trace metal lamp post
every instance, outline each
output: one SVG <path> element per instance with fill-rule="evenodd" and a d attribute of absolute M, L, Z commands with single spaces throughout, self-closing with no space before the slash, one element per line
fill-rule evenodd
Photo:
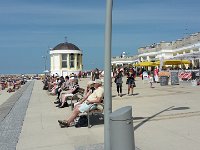
<path fill-rule="evenodd" d="M 47 56 L 42 56 L 43 59 L 44 57 L 44 70 L 45 72 L 47 67 L 46 66 L 47 59 Z"/>
<path fill-rule="evenodd" d="M 111 149 L 110 134 L 110 129 L 109 116 L 112 111 L 112 98 L 111 93 L 112 95 L 111 86 L 111 54 L 112 28 L 112 12 L 113 0 L 107 0 L 106 3 L 106 13 L 105 32 L 105 54 L 104 70 L 105 74 L 104 75 L 104 105 L 104 113 L 105 111 L 104 118 L 104 148 L 105 150 L 109 150 Z"/>
<path fill-rule="evenodd" d="M 132 133 L 134 132 L 133 128 L 132 113 L 132 108 L 128 107 L 125 107 L 118 110 L 112 113 L 112 101 L 111 80 L 111 53 L 112 33 L 112 12 L 113 0 L 107 0 L 106 3 L 106 13 L 105 34 L 105 52 L 104 73 L 105 71 L 104 78 L 104 150 L 111 150 L 111 149 L 115 150 L 119 149 L 120 150 L 124 148 L 124 149 L 129 150 L 134 150 L 134 137 Z M 118 137 L 120 136 L 123 135 L 122 137 L 124 137 L 120 143 Z M 130 120 L 127 124 L 127 120 L 123 120 L 126 118 Z M 118 133 L 119 129 L 120 126 L 121 132 Z"/>

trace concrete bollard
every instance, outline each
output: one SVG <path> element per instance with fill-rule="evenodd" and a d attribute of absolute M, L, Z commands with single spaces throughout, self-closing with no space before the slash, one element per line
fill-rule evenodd
<path fill-rule="evenodd" d="M 119 109 L 110 114 L 110 126 L 111 146 L 111 150 L 135 150 L 134 132 L 132 114 L 132 108 L 131 106 L 127 106 Z"/>

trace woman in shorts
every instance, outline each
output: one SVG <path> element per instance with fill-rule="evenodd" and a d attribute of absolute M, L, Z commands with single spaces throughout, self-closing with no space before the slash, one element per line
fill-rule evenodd
<path fill-rule="evenodd" d="M 134 79 L 135 76 L 133 72 L 129 72 L 127 75 L 127 82 L 126 82 L 128 85 L 128 94 L 129 96 L 133 95 L 133 90 L 135 86 L 136 88 L 135 81 L 135 77 Z M 130 93 L 131 91 L 131 95 Z"/>

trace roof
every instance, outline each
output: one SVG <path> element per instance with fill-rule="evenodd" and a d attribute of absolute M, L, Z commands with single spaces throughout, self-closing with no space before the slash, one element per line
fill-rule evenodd
<path fill-rule="evenodd" d="M 66 43 L 61 43 L 54 47 L 53 50 L 80 50 L 77 46 L 71 43 L 65 42 Z"/>

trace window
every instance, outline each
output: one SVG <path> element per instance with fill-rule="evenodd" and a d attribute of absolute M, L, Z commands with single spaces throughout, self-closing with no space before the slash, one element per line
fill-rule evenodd
<path fill-rule="evenodd" d="M 70 68 L 74 68 L 74 54 L 70 54 Z"/>
<path fill-rule="evenodd" d="M 79 69 L 80 68 L 80 64 L 81 56 L 79 53 L 77 56 L 77 68 Z"/>
<path fill-rule="evenodd" d="M 62 54 L 62 68 L 67 68 L 67 54 Z"/>

